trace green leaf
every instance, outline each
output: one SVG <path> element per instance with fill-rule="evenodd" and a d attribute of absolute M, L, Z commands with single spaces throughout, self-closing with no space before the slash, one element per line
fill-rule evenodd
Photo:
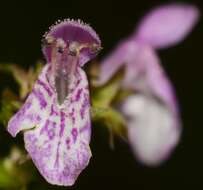
<path fill-rule="evenodd" d="M 126 127 L 126 121 L 122 115 L 117 111 L 112 108 L 107 108 L 95 107 L 91 109 L 92 116 L 92 120 L 96 122 L 98 122 L 98 121 L 108 128 L 111 134 L 116 135 L 124 139 L 126 139 L 127 135 L 127 131 L 125 125 Z"/>
<path fill-rule="evenodd" d="M 13 189 L 17 190 L 25 188 L 28 183 L 31 179 L 33 174 L 32 170 L 28 163 L 22 161 L 26 159 L 26 154 L 24 153 L 19 149 L 15 147 L 11 150 L 11 152 L 9 156 L 5 158 L 0 160 L 0 189 L 4 188 L 5 189 Z"/>
<path fill-rule="evenodd" d="M 113 105 L 115 105 L 115 101 L 119 101 L 121 97 L 120 96 L 122 80 L 124 76 L 124 67 L 122 67 L 107 83 L 101 86 L 93 85 L 91 89 L 91 99 L 92 105 L 91 112 L 92 120 L 95 122 L 99 122 L 109 130 L 110 138 L 110 143 L 111 147 L 113 147 L 114 141 L 114 136 L 116 135 L 120 137 L 125 140 L 127 136 L 126 123 L 125 119 L 124 118 L 119 112 L 112 108 Z M 95 73 L 97 73 L 97 71 L 95 68 Z M 122 96 L 123 98 L 123 94 L 122 92 Z"/>
<path fill-rule="evenodd" d="M 124 73 L 124 72 L 123 68 L 116 73 L 110 81 L 103 85 L 102 86 L 94 87 L 91 90 L 91 100 L 94 107 L 105 107 L 103 108 L 110 106 L 111 103 L 116 96 L 121 86 L 121 81 L 123 77 Z"/>
<path fill-rule="evenodd" d="M 122 102 L 128 97 L 135 94 L 135 91 L 134 91 L 130 89 L 120 89 L 116 95 L 114 99 L 112 104 L 115 105 L 120 104 Z"/>
<path fill-rule="evenodd" d="M 21 101 L 19 101 L 17 97 L 13 92 L 8 89 L 5 89 L 2 94 L 1 99 L 0 116 L 0 123 L 1 123 L 5 126 L 6 126 L 8 121 L 12 116 L 20 107 L 22 105 Z"/>
<path fill-rule="evenodd" d="M 32 68 L 30 67 L 28 71 L 27 71 L 23 69 L 17 65 L 13 64 L 0 64 L 0 71 L 11 73 L 18 84 L 19 84 L 20 89 L 19 91 L 21 100 L 22 99 L 24 99 L 31 90 L 35 81 L 36 80 L 39 73 L 42 67 L 42 63 L 40 61 L 39 64 L 38 62 L 34 68 Z"/>

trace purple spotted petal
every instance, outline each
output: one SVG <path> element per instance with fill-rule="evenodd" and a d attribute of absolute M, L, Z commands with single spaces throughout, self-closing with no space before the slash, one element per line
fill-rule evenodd
<path fill-rule="evenodd" d="M 49 82 L 48 79 L 50 75 L 50 65 L 46 65 L 43 70 L 34 86 L 32 92 L 27 99 L 24 105 L 11 119 L 8 124 L 8 130 L 14 137 L 19 131 L 24 131 L 24 136 L 25 146 L 33 161 L 40 172 L 49 183 L 60 185 L 72 185 L 80 173 L 88 164 L 91 154 L 89 146 L 90 136 L 91 131 L 90 126 L 89 97 L 88 84 L 85 72 L 78 67 L 78 79 L 72 92 L 68 96 L 63 105 L 59 105 L 57 102 L 56 92 Z"/>
<path fill-rule="evenodd" d="M 189 5 L 185 4 L 171 4 L 169 5 L 164 5 L 152 10 L 152 11 L 145 16 L 138 27 L 137 31 L 134 36 L 135 39 L 141 43 L 147 44 L 155 48 L 164 48 L 178 43 L 184 39 L 190 32 L 191 31 L 198 20 L 199 16 L 199 10 L 194 6 Z"/>
<path fill-rule="evenodd" d="M 84 44 L 94 43 L 99 47 L 101 46 L 101 42 L 98 36 L 94 30 L 88 25 L 79 20 L 77 21 L 67 19 L 50 27 L 50 31 L 45 34 L 44 37 L 48 36 L 49 35 L 55 38 L 56 39 L 62 39 L 65 43 L 69 44 L 73 42 L 78 42 Z M 82 67 L 86 62 L 95 57 L 98 52 L 96 48 L 96 52 L 92 51 L 91 52 L 89 48 L 84 48 L 80 54 L 80 59 L 79 63 Z M 49 46 L 43 46 L 43 52 L 46 58 L 48 63 L 51 62 L 51 47 Z"/>

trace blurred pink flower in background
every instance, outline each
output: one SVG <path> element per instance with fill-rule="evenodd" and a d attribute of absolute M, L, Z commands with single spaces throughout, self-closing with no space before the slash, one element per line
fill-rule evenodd
<path fill-rule="evenodd" d="M 124 79 L 122 85 L 123 89 L 130 89 L 134 91 L 134 93 L 121 103 L 120 110 L 126 117 L 128 124 L 127 128 L 129 141 L 132 148 L 139 161 L 150 166 L 154 166 L 159 164 L 166 160 L 179 141 L 181 133 L 181 125 L 180 116 L 174 90 L 166 74 L 160 65 L 160 61 L 155 50 L 157 49 L 166 48 L 181 42 L 191 31 L 197 22 L 199 17 L 199 11 L 195 6 L 184 4 L 171 4 L 158 7 L 149 12 L 139 24 L 135 32 L 129 37 L 120 42 L 112 53 L 103 60 L 101 64 L 101 71 L 99 81 L 100 84 L 104 84 L 118 71 L 121 66 L 126 65 L 126 69 Z"/>

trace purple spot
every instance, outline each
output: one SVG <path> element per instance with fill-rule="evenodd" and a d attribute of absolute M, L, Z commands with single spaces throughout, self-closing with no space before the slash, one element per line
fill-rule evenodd
<path fill-rule="evenodd" d="M 47 106 L 47 102 L 46 102 L 43 94 L 38 88 L 37 90 L 35 89 L 34 88 L 33 93 L 35 96 L 39 101 L 41 108 L 41 109 L 46 107 Z"/>
<path fill-rule="evenodd" d="M 71 132 L 71 133 L 73 137 L 73 142 L 75 143 L 77 139 L 78 132 L 76 128 L 73 128 Z"/>
<path fill-rule="evenodd" d="M 76 87 L 80 84 L 81 78 L 80 76 L 80 80 L 77 80 Z"/>
<path fill-rule="evenodd" d="M 41 121 L 41 118 L 38 114 L 36 118 L 36 119 L 38 122 Z"/>
<path fill-rule="evenodd" d="M 43 87 L 48 94 L 50 96 L 54 95 L 53 94 L 48 86 L 42 81 L 38 79 L 37 83 Z"/>
<path fill-rule="evenodd" d="M 53 116 L 51 115 L 56 115 L 57 117 L 58 113 L 55 109 L 53 103 L 51 106 L 51 111 L 50 115 Z"/>
<path fill-rule="evenodd" d="M 73 124 L 75 123 L 75 116 L 74 118 L 75 109 L 73 107 L 72 110 L 69 114 L 70 118 L 71 117 Z"/>
<path fill-rule="evenodd" d="M 60 112 L 61 116 L 61 120 L 62 122 L 65 121 L 65 113 L 64 112 Z"/>
<path fill-rule="evenodd" d="M 52 127 L 55 128 L 56 128 L 56 122 L 52 122 Z"/>
<path fill-rule="evenodd" d="M 32 134 L 27 134 L 27 136 L 26 137 L 28 141 L 30 141 L 31 144 L 35 144 L 35 143 L 37 140 L 36 136 Z"/>
<path fill-rule="evenodd" d="M 85 132 L 85 131 L 90 129 L 90 122 L 87 122 L 84 127 L 83 127 L 78 131 L 81 133 Z"/>
<path fill-rule="evenodd" d="M 64 131 L 65 125 L 65 113 L 64 112 L 60 112 L 61 119 L 60 128 L 59 136 L 62 137 Z"/>
<path fill-rule="evenodd" d="M 62 122 L 60 125 L 60 131 L 59 136 L 62 137 L 63 135 L 64 130 L 65 126 L 66 125 Z"/>
<path fill-rule="evenodd" d="M 59 165 L 59 147 L 61 143 L 59 140 L 57 148 L 57 153 L 55 162 L 54 167 L 56 167 L 56 169 Z"/>
<path fill-rule="evenodd" d="M 85 95 L 83 103 L 80 110 L 80 114 L 82 119 L 84 118 L 84 115 L 87 108 L 89 108 L 90 104 L 89 106 L 89 100 L 87 95 Z"/>
<path fill-rule="evenodd" d="M 27 120 L 28 119 L 32 122 L 37 122 L 41 121 L 41 117 L 38 115 L 33 114 L 30 114 L 26 115 Z"/>
<path fill-rule="evenodd" d="M 75 124 L 75 120 L 76 120 L 74 116 L 72 118 L 72 123 Z"/>
<path fill-rule="evenodd" d="M 83 90 L 82 88 L 78 90 L 76 96 L 75 101 L 79 101 L 81 97 L 81 94 Z"/>
<path fill-rule="evenodd" d="M 48 119 L 45 123 L 44 127 L 41 129 L 40 134 L 40 135 L 44 133 L 45 131 L 49 139 L 48 141 L 48 143 L 50 139 L 51 141 L 55 136 L 55 131 L 56 123 L 49 120 Z"/>
<path fill-rule="evenodd" d="M 29 100 L 24 106 L 25 111 L 26 110 L 30 108 L 32 104 L 31 100 L 30 102 Z"/>
<path fill-rule="evenodd" d="M 48 131 L 48 127 L 50 122 L 49 120 L 46 120 L 44 127 L 40 130 L 40 135 L 44 133 L 46 131 Z"/>
<path fill-rule="evenodd" d="M 70 174 L 70 170 L 68 166 L 66 166 L 63 171 L 63 175 L 65 176 L 69 176 Z"/>
<path fill-rule="evenodd" d="M 48 135 L 50 140 L 54 140 L 53 139 L 55 136 L 55 131 L 53 129 L 49 129 L 51 130 L 48 130 Z"/>
<path fill-rule="evenodd" d="M 17 118 L 21 117 L 22 115 L 26 115 L 25 114 L 30 108 L 32 104 L 31 101 L 29 101 L 24 104 L 24 105 L 16 115 Z"/>
<path fill-rule="evenodd" d="M 68 137 L 66 141 L 67 149 L 70 149 L 70 139 Z"/>

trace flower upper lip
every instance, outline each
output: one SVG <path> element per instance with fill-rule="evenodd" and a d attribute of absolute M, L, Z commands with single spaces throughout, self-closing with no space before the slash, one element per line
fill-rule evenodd
<path fill-rule="evenodd" d="M 52 62 L 51 61 L 51 51 L 52 51 L 49 45 L 51 43 L 53 43 L 54 39 L 58 40 L 59 39 L 64 41 L 67 45 L 69 49 L 70 54 L 76 55 L 79 51 L 80 52 L 80 56 L 81 58 L 79 62 L 79 66 L 83 66 L 86 62 L 95 57 L 101 48 L 101 42 L 98 36 L 94 30 L 88 25 L 83 23 L 84 22 L 71 20 L 67 20 L 61 21 L 55 25 L 51 27 L 49 31 L 45 33 L 43 41 L 44 43 L 42 44 L 43 52 L 48 63 Z M 64 48 L 60 48 L 60 52 L 62 49 Z M 48 39 L 48 44 L 46 39 Z M 75 51 L 72 51 L 72 47 L 73 49 Z"/>

